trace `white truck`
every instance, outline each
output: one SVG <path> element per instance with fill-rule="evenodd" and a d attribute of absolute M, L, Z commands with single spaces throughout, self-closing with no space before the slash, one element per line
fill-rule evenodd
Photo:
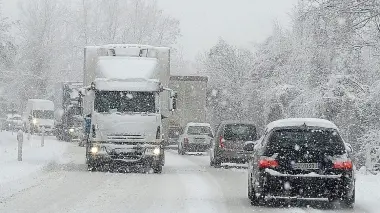
<path fill-rule="evenodd" d="M 207 112 L 206 108 L 207 100 L 207 89 L 208 77 L 204 76 L 171 76 L 170 78 L 169 87 L 175 91 L 175 97 L 176 109 L 173 114 L 169 119 L 169 143 L 168 145 L 172 146 L 177 145 L 178 139 L 186 125 L 191 122 L 202 123 L 207 123 Z"/>
<path fill-rule="evenodd" d="M 39 99 L 29 99 L 27 103 L 26 109 L 24 112 L 23 118 L 24 126 L 25 127 L 27 131 L 31 131 L 32 134 L 37 133 L 41 133 L 43 126 L 46 134 L 52 134 L 54 129 L 54 104 L 53 102 L 49 100 Z"/>
<path fill-rule="evenodd" d="M 168 88 L 170 73 L 170 49 L 145 45 L 120 44 L 91 47 L 85 47 L 84 85 L 86 89 L 83 99 L 83 110 L 85 117 L 91 117 L 88 140 L 86 144 L 86 159 L 89 170 L 94 170 L 100 168 L 123 171 L 133 169 L 152 169 L 156 173 L 160 173 L 165 161 L 164 142 L 168 137 L 168 130 L 169 124 L 167 119 L 173 109 L 173 91 Z"/>

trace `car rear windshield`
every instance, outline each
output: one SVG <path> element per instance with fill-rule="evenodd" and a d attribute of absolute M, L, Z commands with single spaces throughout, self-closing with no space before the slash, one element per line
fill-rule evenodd
<path fill-rule="evenodd" d="M 189 126 L 187 132 L 188 135 L 210 135 L 208 136 L 213 137 L 212 134 L 211 128 L 208 126 Z"/>
<path fill-rule="evenodd" d="M 246 124 L 229 124 L 225 126 L 224 133 L 224 139 L 227 140 L 236 140 L 253 141 L 257 139 L 256 128 L 254 125 Z"/>
<path fill-rule="evenodd" d="M 179 137 L 181 130 L 180 128 L 170 128 L 169 131 L 169 138 L 173 138 L 175 139 L 179 138 Z"/>
<path fill-rule="evenodd" d="M 319 151 L 325 153 L 340 154 L 344 154 L 345 150 L 344 144 L 341 138 L 337 132 L 333 130 L 319 129 L 283 129 L 279 130 L 276 130 L 270 135 L 266 154 L 272 154 L 277 153 L 288 152 L 292 150 L 299 150 L 301 149 Z"/>

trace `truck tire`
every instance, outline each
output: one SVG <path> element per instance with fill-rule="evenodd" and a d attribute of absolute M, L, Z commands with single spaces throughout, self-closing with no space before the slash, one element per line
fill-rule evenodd
<path fill-rule="evenodd" d="M 162 170 L 163 166 L 161 164 L 160 162 L 160 164 L 154 167 L 153 168 L 154 173 L 158 173 L 158 174 L 162 173 Z"/>
<path fill-rule="evenodd" d="M 90 164 L 87 165 L 87 170 L 93 172 L 97 171 L 96 170 L 96 167 L 94 165 Z"/>

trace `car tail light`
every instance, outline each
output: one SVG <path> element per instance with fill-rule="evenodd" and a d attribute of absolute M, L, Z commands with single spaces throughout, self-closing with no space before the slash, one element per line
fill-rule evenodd
<path fill-rule="evenodd" d="M 219 140 L 219 147 L 223 149 L 225 148 L 225 144 L 223 143 L 225 143 L 225 139 L 221 136 Z"/>
<path fill-rule="evenodd" d="M 189 143 L 189 139 L 188 138 L 184 138 L 184 144 L 188 144 Z"/>
<path fill-rule="evenodd" d="M 274 159 L 265 157 L 261 159 L 260 159 L 259 163 L 259 167 L 260 169 L 271 168 L 275 168 L 279 166 L 278 161 Z"/>
<path fill-rule="evenodd" d="M 338 161 L 334 162 L 333 167 L 334 169 L 347 170 L 352 170 L 353 166 L 352 162 L 349 160 L 345 161 Z"/>

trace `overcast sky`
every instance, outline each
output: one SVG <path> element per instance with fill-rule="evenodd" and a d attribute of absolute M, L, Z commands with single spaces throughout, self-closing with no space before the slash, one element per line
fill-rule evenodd
<path fill-rule="evenodd" d="M 179 19 L 181 23 L 182 36 L 178 42 L 183 48 L 186 59 L 192 59 L 198 52 L 206 50 L 216 43 L 217 39 L 221 37 L 236 45 L 252 47 L 253 43 L 262 41 L 270 35 L 273 23 L 276 19 L 285 26 L 289 26 L 290 18 L 290 14 L 297 0 L 158 0 L 160 7 L 173 16 Z M 17 0 L 3 0 L 3 14 L 17 18 Z"/>

